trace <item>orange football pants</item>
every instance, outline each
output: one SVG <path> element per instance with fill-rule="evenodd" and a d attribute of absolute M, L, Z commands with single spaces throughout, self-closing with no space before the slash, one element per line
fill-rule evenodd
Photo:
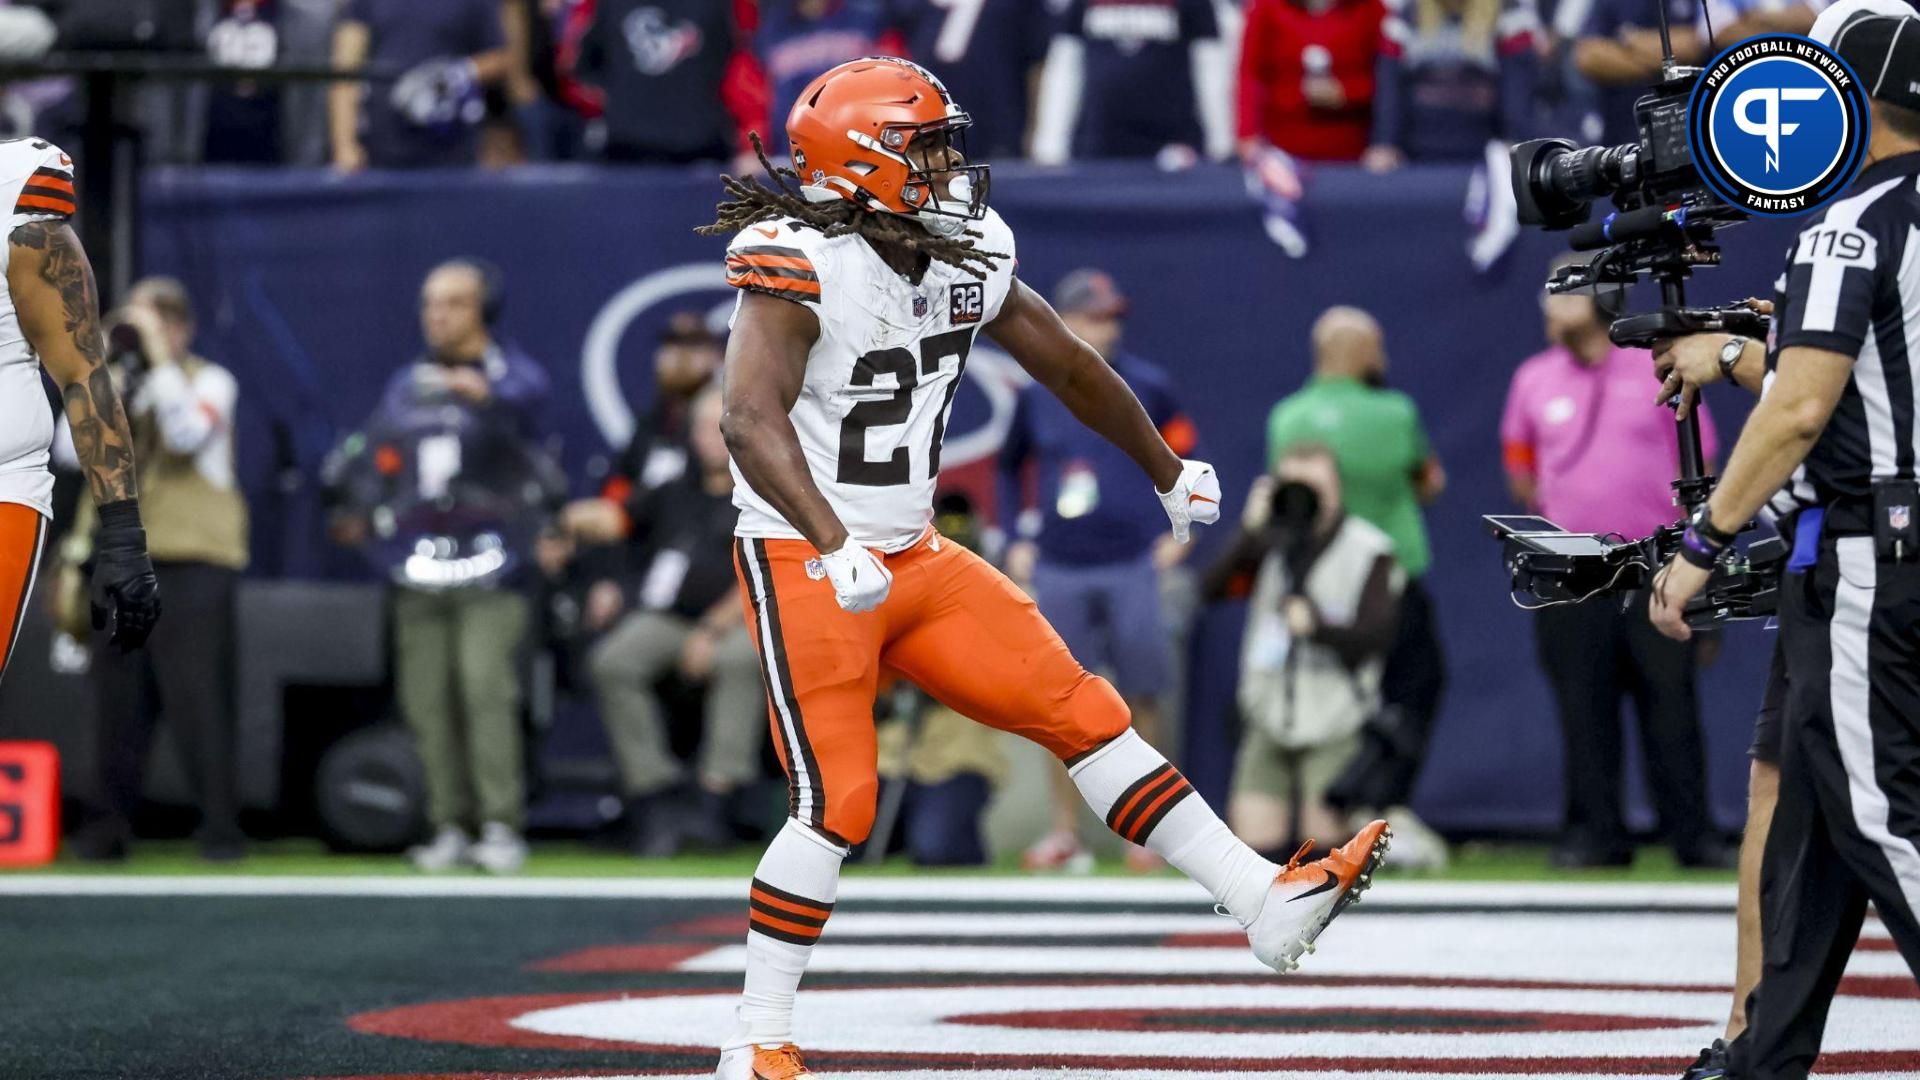
<path fill-rule="evenodd" d="M 46 532 L 46 520 L 34 509 L 21 504 L 0 502 L 0 679 L 4 674 L 24 622 L 30 595 Z"/>
<path fill-rule="evenodd" d="M 736 537 L 735 555 L 746 619 L 760 655 L 776 749 L 789 778 L 791 815 L 840 843 L 864 841 L 873 826 L 878 788 L 874 703 L 883 675 L 896 673 L 960 714 L 1038 743 L 1069 762 L 1127 731 L 1131 714 L 1108 682 L 1085 671 L 1025 593 L 979 556 L 930 530 L 915 546 L 882 558 L 894 578 L 889 596 L 875 611 L 853 615 L 840 609 L 810 542 Z"/>

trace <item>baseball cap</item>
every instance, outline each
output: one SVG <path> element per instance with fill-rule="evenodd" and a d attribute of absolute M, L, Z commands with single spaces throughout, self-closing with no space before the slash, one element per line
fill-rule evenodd
<path fill-rule="evenodd" d="M 1099 317 L 1117 318 L 1126 315 L 1130 308 L 1129 302 L 1120 291 L 1110 275 L 1097 269 L 1081 268 L 1070 272 L 1055 286 L 1052 299 L 1053 307 L 1062 314 L 1081 314 Z"/>
<path fill-rule="evenodd" d="M 680 311 L 671 315 L 657 337 L 660 345 L 713 346 L 717 347 L 723 345 L 723 335 L 716 333 L 703 314 L 696 311 Z"/>
<path fill-rule="evenodd" d="M 1870 97 L 1898 107 L 1920 111 L 1920 19 L 1910 7 L 1899 16 L 1883 13 L 1884 0 L 1874 0 L 1849 16 L 1843 16 L 1833 32 L 1831 47 L 1849 65 L 1864 84 Z"/>

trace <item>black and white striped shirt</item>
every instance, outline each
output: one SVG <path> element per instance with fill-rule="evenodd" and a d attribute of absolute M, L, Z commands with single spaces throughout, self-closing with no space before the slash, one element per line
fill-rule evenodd
<path fill-rule="evenodd" d="M 1775 511 L 1865 497 L 1873 481 L 1916 476 L 1916 382 L 1920 380 L 1920 151 L 1878 161 L 1861 173 L 1847 193 L 1810 220 L 1788 252 L 1785 271 L 1776 284 L 1773 337 L 1767 356 L 1765 391 L 1771 387 L 1782 350 L 1799 345 L 1856 357 L 1849 382 L 1828 425 L 1785 491 L 1771 503 Z"/>

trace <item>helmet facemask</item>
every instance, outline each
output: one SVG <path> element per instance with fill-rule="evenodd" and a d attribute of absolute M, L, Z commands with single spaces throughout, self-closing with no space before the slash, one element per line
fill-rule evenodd
<path fill-rule="evenodd" d="M 967 222 L 984 219 L 990 187 L 990 166 L 983 164 L 945 166 L 948 160 L 966 161 L 966 130 L 972 122 L 964 112 L 916 129 L 887 128 L 882 138 L 890 142 L 897 132 L 906 136 L 903 156 L 908 159 L 909 171 L 900 199 L 917 210 L 913 216 L 925 227 L 939 235 L 954 236 L 964 231 Z"/>

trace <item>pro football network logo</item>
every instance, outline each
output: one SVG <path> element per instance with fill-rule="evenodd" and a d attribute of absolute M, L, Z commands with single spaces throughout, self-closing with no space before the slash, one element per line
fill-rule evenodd
<path fill-rule="evenodd" d="M 1844 61 L 1822 44 L 1800 35 L 1776 34 L 1745 39 L 1717 55 L 1695 85 L 1689 104 L 1689 133 L 1693 158 L 1707 184 L 1729 204 L 1756 214 L 1778 216 L 1804 215 L 1840 194 L 1858 172 L 1868 139 L 1867 90 Z"/>

